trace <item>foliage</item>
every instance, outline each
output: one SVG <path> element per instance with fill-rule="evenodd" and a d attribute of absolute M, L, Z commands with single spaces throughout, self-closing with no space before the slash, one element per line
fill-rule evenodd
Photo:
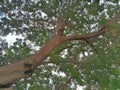
<path fill-rule="evenodd" d="M 78 34 L 84 34 L 96 31 L 100 29 L 111 17 L 115 16 L 117 12 L 119 12 L 120 4 L 119 6 L 120 0 L 114 0 L 110 1 L 108 0 L 104 0 L 104 2 L 101 0 L 0 0 L 0 10 L 5 13 L 5 17 L 1 18 L 0 23 L 0 33 L 1 37 L 9 34 L 10 33 L 14 33 L 17 35 L 22 35 L 25 39 L 18 39 L 8 48 L 8 43 L 4 40 L 0 39 L 1 43 L 0 44 L 0 65 L 2 66 L 10 63 L 14 61 L 19 60 L 36 52 L 35 46 L 39 46 L 42 47 L 50 38 L 54 37 L 55 33 L 54 29 L 58 21 L 62 17 L 63 19 L 70 18 L 71 22 L 65 29 L 65 35 Z M 109 32 L 99 37 L 90 40 L 93 45 L 93 48 L 84 41 L 74 41 L 66 42 L 56 48 L 51 53 L 47 58 L 42 65 L 40 65 L 31 78 L 25 79 L 22 80 L 15 85 L 14 86 L 16 90 L 24 90 L 28 88 L 30 90 L 72 90 L 77 88 L 77 85 L 85 86 L 85 90 L 95 90 L 95 88 L 102 90 L 115 90 L 120 89 L 120 60 L 119 62 L 120 56 L 119 52 L 120 50 L 120 46 L 119 42 L 120 36 L 119 37 L 120 31 L 120 22 L 116 22 L 116 23 L 109 27 Z"/>

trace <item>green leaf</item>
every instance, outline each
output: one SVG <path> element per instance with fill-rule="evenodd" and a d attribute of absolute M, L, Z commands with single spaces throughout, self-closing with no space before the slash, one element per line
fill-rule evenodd
<path fill-rule="evenodd" d="M 110 79 L 109 76 L 107 76 L 103 77 L 100 81 L 100 85 L 103 87 L 109 87 L 110 83 Z"/>
<path fill-rule="evenodd" d="M 79 73 L 79 68 L 70 64 L 69 64 L 68 68 L 70 73 L 71 73 L 71 76 L 75 79 L 76 79 L 77 82 L 81 85 L 83 85 L 82 77 L 80 71 Z"/>
<path fill-rule="evenodd" d="M 112 68 L 112 66 L 109 70 L 109 71 L 111 74 L 112 75 L 117 76 L 115 77 L 119 77 L 120 73 L 120 68 L 118 67 L 116 67 Z"/>
<path fill-rule="evenodd" d="M 111 80 L 111 84 L 114 88 L 115 90 L 120 89 L 120 78 L 115 78 Z"/>
<path fill-rule="evenodd" d="M 58 8 L 59 4 L 59 0 L 54 0 L 54 7 L 57 8 Z"/>
<path fill-rule="evenodd" d="M 99 22 L 101 26 L 104 26 L 108 20 L 104 17 L 101 17 Z"/>
<path fill-rule="evenodd" d="M 52 90 L 46 86 L 47 87 L 42 87 L 38 85 L 36 85 L 32 87 L 29 87 L 29 90 Z"/>

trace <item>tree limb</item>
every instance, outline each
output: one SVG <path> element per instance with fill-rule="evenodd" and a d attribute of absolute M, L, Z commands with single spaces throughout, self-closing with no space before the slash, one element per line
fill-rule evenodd
<path fill-rule="evenodd" d="M 67 36 L 63 39 L 66 41 L 73 40 L 84 40 L 97 37 L 100 35 L 102 35 L 107 32 L 108 32 L 108 30 L 109 26 L 113 24 L 117 21 L 119 20 L 120 16 L 120 11 L 118 14 L 109 20 L 108 21 L 104 26 L 104 27 L 99 30 L 99 31 L 86 34 L 82 35 L 73 35 Z"/>
<path fill-rule="evenodd" d="M 106 25 L 105 27 L 104 27 L 100 30 L 96 32 L 94 32 L 82 35 L 75 35 L 65 36 L 64 39 L 65 41 L 74 40 L 84 40 L 97 37 L 100 35 L 104 34 L 108 28 Z"/>

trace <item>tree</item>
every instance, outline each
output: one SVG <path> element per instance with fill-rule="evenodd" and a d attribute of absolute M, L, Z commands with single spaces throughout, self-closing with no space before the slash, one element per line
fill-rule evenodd
<path fill-rule="evenodd" d="M 120 26 L 119 17 L 120 19 L 119 1 L 107 1 L 102 2 L 101 0 L 64 0 L 5 0 L 1 0 L 1 11 L 5 13 L 5 17 L 1 19 L 0 23 L 1 32 L 1 36 L 5 36 L 10 33 L 13 33 L 17 35 L 22 35 L 25 37 L 22 39 L 16 39 L 16 41 L 12 46 L 8 47 L 7 42 L 1 39 L 2 40 L 1 45 L 1 61 L 0 66 L 1 64 L 0 71 L 0 86 L 1 90 L 6 88 L 10 90 L 12 85 L 16 90 L 30 89 L 28 90 L 63 90 L 76 89 L 76 85 L 85 86 L 85 90 L 113 90 L 120 89 L 120 78 L 119 76 L 120 72 L 119 63 L 120 65 L 119 59 L 120 55 L 119 54 L 120 49 L 119 40 L 119 35 L 120 31 L 119 30 Z M 39 51 L 33 48 L 39 45 Z"/>

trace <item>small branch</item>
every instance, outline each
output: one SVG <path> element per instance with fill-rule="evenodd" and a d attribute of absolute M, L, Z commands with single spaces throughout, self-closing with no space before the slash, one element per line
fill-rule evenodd
<path fill-rule="evenodd" d="M 65 90 L 67 86 L 67 83 L 68 85 L 71 81 L 72 77 L 70 75 L 63 86 L 62 84 L 62 90 Z"/>
<path fill-rule="evenodd" d="M 90 57 L 91 58 L 94 56 L 92 55 L 88 57 L 85 56 L 81 58 L 83 59 L 80 61 L 78 59 L 66 60 L 60 60 L 56 62 L 55 62 L 51 60 L 47 61 L 43 63 L 45 65 L 50 63 L 58 65 L 62 63 L 70 64 L 77 65 L 82 71 L 91 61 Z"/>
<path fill-rule="evenodd" d="M 68 25 L 70 21 L 69 22 L 69 18 L 65 19 L 67 20 L 60 20 L 60 22 L 58 18 L 58 23 L 56 28 L 55 29 L 57 35 L 62 36 L 63 36 L 65 28 L 65 26 L 67 26 Z"/>
<path fill-rule="evenodd" d="M 114 17 L 109 20 L 108 21 L 105 25 L 105 26 L 109 26 L 113 24 L 120 19 L 120 12 L 118 12 Z"/>
<path fill-rule="evenodd" d="M 91 39 L 86 39 L 85 41 L 96 53 L 97 50 L 96 49 L 90 40 Z"/>
<path fill-rule="evenodd" d="M 76 65 L 80 67 L 82 70 L 84 67 L 83 63 L 86 63 L 85 65 L 86 67 L 87 62 L 86 60 L 80 61 L 79 61 L 76 59 L 72 60 L 67 60 L 61 61 L 63 60 L 55 62 L 50 60 L 50 61 L 42 63 L 45 64 L 52 63 L 58 65 L 61 63 L 66 63 L 67 65 L 67 63 Z"/>
<path fill-rule="evenodd" d="M 72 44 L 70 45 L 65 47 L 53 53 L 53 54 L 57 54 L 68 48 L 71 48 L 75 45 L 79 45 L 77 44 Z"/>

